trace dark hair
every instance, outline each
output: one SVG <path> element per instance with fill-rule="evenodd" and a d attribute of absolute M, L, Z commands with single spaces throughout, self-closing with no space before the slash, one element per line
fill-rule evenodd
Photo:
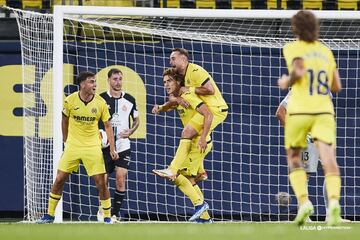
<path fill-rule="evenodd" d="M 318 21 L 316 17 L 312 12 L 304 10 L 300 10 L 299 12 L 292 17 L 291 22 L 293 34 L 298 37 L 300 38 L 298 39 L 308 42 L 313 42 L 319 39 L 319 25 Z"/>
<path fill-rule="evenodd" d="M 182 48 L 175 48 L 171 50 L 173 51 L 171 52 L 178 52 L 182 55 L 187 56 L 185 57 L 189 58 L 189 53 L 186 49 Z"/>
<path fill-rule="evenodd" d="M 85 72 L 80 72 L 76 80 L 78 85 L 80 85 L 80 83 L 84 81 L 89 77 L 94 77 L 95 75 L 95 74 L 89 71 L 83 71 Z"/>
<path fill-rule="evenodd" d="M 179 74 L 178 74 L 174 68 L 169 68 L 165 69 L 163 73 L 163 77 L 166 76 L 168 76 L 176 81 L 182 86 L 184 86 L 184 81 L 183 77 Z"/>
<path fill-rule="evenodd" d="M 107 76 L 108 74 L 108 78 L 109 78 L 114 74 L 119 74 L 119 73 L 123 75 L 122 71 L 121 70 L 116 68 L 113 68 L 109 70 Z"/>

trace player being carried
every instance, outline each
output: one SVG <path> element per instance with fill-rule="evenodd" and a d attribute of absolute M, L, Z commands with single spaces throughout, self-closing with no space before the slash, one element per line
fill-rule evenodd
<path fill-rule="evenodd" d="M 197 184 L 197 177 L 200 170 L 203 170 L 203 161 L 205 157 L 210 151 L 212 147 L 212 142 L 209 133 L 213 118 L 213 115 L 208 108 L 198 96 L 180 85 L 182 81 L 181 76 L 177 75 L 174 69 L 170 68 L 164 71 L 163 76 L 164 86 L 170 97 L 181 97 L 189 103 L 187 109 L 180 105 L 176 107 L 184 127 L 183 133 L 187 129 L 191 129 L 197 133 L 190 141 L 190 147 L 189 151 L 179 165 L 178 170 L 175 176 L 169 176 L 157 170 L 153 170 L 154 173 L 160 176 L 171 180 L 189 198 L 195 207 L 194 215 L 188 221 L 195 221 L 199 223 L 211 223 L 212 221 L 207 211 L 209 206 L 204 200 L 204 196 L 201 190 Z M 155 105 L 151 111 L 156 114 L 174 109 L 175 108 L 163 105 Z M 173 164 L 174 160 L 173 160 L 170 166 Z"/>

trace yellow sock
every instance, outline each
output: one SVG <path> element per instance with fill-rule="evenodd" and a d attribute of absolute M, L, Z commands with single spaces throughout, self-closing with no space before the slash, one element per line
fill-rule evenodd
<path fill-rule="evenodd" d="M 341 179 L 339 175 L 334 173 L 329 173 L 325 175 L 325 184 L 329 202 L 331 201 L 329 200 L 337 200 L 337 202 L 340 198 L 341 186 Z"/>
<path fill-rule="evenodd" d="M 296 168 L 298 169 L 294 169 L 289 175 L 290 182 L 294 192 L 297 198 L 299 206 L 300 205 L 301 205 L 307 201 L 308 201 L 308 195 L 307 182 L 307 178 L 305 170 L 302 168 Z"/>
<path fill-rule="evenodd" d="M 193 185 L 194 188 L 200 197 L 201 197 L 202 201 L 204 201 L 204 196 L 200 188 L 196 183 L 195 185 Z M 206 219 L 204 220 L 210 219 L 210 215 L 209 215 L 208 211 L 206 211 L 199 217 L 202 219 Z"/>
<path fill-rule="evenodd" d="M 177 150 L 173 160 L 172 161 L 169 167 L 170 170 L 175 174 L 177 174 L 178 171 L 181 167 L 183 161 L 188 154 L 190 150 L 191 144 L 191 139 L 181 139 Z"/>
<path fill-rule="evenodd" d="M 102 209 L 103 209 L 104 214 L 104 218 L 107 217 L 111 217 L 111 200 L 110 198 L 105 200 L 100 200 Z"/>
<path fill-rule="evenodd" d="M 203 199 L 199 195 L 192 185 L 191 183 L 187 178 L 180 174 L 175 180 L 174 182 L 179 188 L 191 201 L 194 206 L 198 205 L 203 203 Z"/>
<path fill-rule="evenodd" d="M 58 203 L 61 198 L 61 195 L 57 195 L 50 192 L 49 196 L 48 209 L 48 214 L 52 216 L 55 216 L 55 210 Z"/>

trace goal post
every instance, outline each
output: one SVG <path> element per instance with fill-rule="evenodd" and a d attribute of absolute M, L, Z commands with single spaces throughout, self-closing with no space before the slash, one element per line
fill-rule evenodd
<path fill-rule="evenodd" d="M 26 200 L 27 220 L 33 221 L 46 210 L 49 188 L 48 184 L 41 186 L 31 184 L 42 178 L 53 180 L 62 151 L 61 116 L 63 96 L 74 87 L 75 76 L 84 69 L 97 73 L 98 93 L 106 90 L 106 73 L 112 67 L 119 67 L 124 73 L 124 89 L 137 99 L 141 120 L 141 125 L 132 140 L 132 157 L 127 184 L 127 196 L 122 207 L 123 220 L 186 220 L 193 210 L 191 204 L 173 185 L 151 175 L 151 169 L 167 167 L 174 155 L 182 127 L 177 115 L 173 111 L 156 117 L 151 112 L 151 106 L 166 101 L 166 94 L 162 85 L 162 71 L 169 66 L 169 55 L 173 47 L 184 47 L 190 51 L 190 60 L 204 67 L 214 78 L 230 108 L 228 119 L 212 133 L 214 148 L 205 160 L 205 166 L 209 174 L 209 179 L 200 185 L 210 206 L 210 213 L 216 220 L 225 221 L 230 220 L 269 221 L 292 220 L 296 209 L 296 202 L 293 196 L 289 205 L 280 207 L 275 198 L 279 192 L 286 192 L 294 196 L 288 182 L 286 159 L 283 144 L 283 130 L 274 115 L 278 105 L 286 93 L 280 91 L 276 85 L 276 79 L 287 71 L 281 55 L 281 47 L 287 42 L 293 40 L 289 19 L 298 11 L 282 10 L 229 10 L 97 7 L 78 6 L 54 6 L 54 15 L 49 15 L 40 23 L 37 19 L 41 14 L 15 10 L 21 34 L 24 84 L 31 80 L 29 76 L 38 75 L 38 85 L 43 85 L 51 75 L 51 89 L 42 87 L 34 90 L 40 97 L 45 95 L 52 100 L 51 109 L 41 106 L 38 112 L 51 114 L 51 125 L 48 129 L 46 148 L 32 147 L 43 142 L 41 127 L 29 128 L 35 133 L 25 133 L 25 164 L 39 170 L 37 174 L 25 168 Z M 359 165 L 355 160 L 360 151 L 356 147 L 360 130 L 357 88 L 359 75 L 358 66 L 360 46 L 360 13 L 355 11 L 313 11 L 321 21 L 321 40 L 334 51 L 345 89 L 334 97 L 338 126 L 338 161 L 342 170 L 343 186 L 342 204 L 344 217 L 353 218 L 360 215 L 356 206 L 360 201 L 356 194 L 359 189 Z M 56 220 L 61 222 L 63 217 L 75 221 L 96 219 L 98 200 L 94 183 L 86 176 L 84 169 L 80 167 L 78 173 L 73 174 L 65 188 L 62 203 L 57 207 Z M 309 186 L 311 199 L 316 207 L 315 218 L 324 219 L 325 211 L 322 188 L 323 177 L 321 170 L 310 178 Z M 27 30 L 40 28 L 41 23 L 44 27 L 43 34 L 33 35 Z M 36 53 L 51 49 L 52 55 L 41 56 Z M 34 99 L 24 99 L 24 106 L 34 105 Z M 37 124 L 29 117 L 29 125 L 42 125 L 41 117 Z M 41 166 L 51 163 L 51 174 Z M 32 69 L 28 66 L 42 66 L 43 62 L 49 67 Z M 52 154 L 45 157 L 41 156 L 42 151 Z M 114 183 L 111 177 L 110 186 L 114 190 Z"/>

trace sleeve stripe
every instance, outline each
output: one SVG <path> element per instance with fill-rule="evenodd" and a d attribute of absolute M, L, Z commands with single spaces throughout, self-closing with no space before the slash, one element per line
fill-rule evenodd
<path fill-rule="evenodd" d="M 198 104 L 195 109 L 199 108 L 200 107 L 205 103 L 203 102 L 202 102 Z"/>
<path fill-rule="evenodd" d="M 203 86 L 209 81 L 210 81 L 210 78 L 209 77 L 204 81 L 202 81 L 204 82 L 200 85 Z"/>
<path fill-rule="evenodd" d="M 62 197 L 58 198 L 54 197 L 50 195 L 49 197 L 55 200 L 60 200 L 61 198 Z"/>

